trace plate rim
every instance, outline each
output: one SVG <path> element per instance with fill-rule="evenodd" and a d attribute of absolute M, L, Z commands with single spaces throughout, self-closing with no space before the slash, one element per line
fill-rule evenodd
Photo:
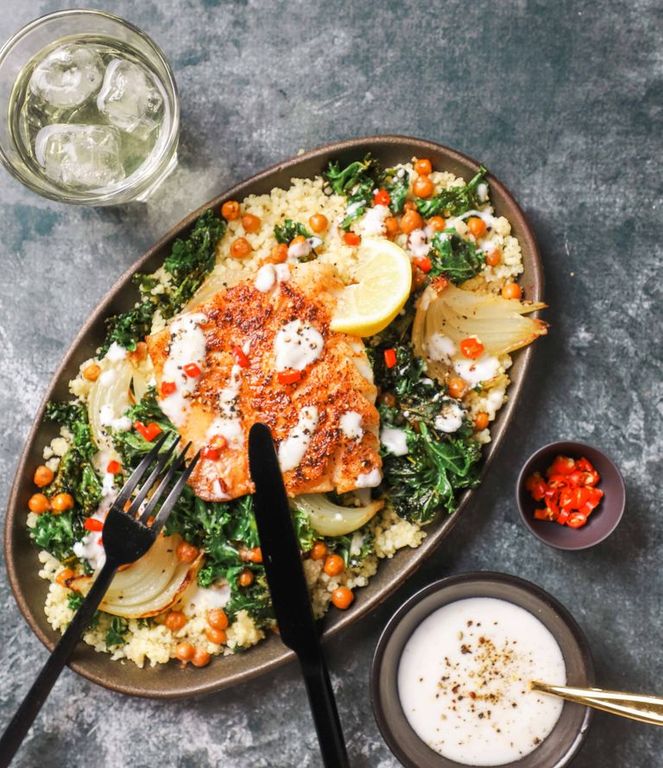
<path fill-rule="evenodd" d="M 185 216 L 119 276 L 87 318 L 73 338 L 51 378 L 35 414 L 18 461 L 8 500 L 4 529 L 4 554 L 10 588 L 22 615 L 33 632 L 48 650 L 52 651 L 59 634 L 52 629 L 48 635 L 39 624 L 20 585 L 19 565 L 14 555 L 13 535 L 21 509 L 19 501 L 32 448 L 42 427 L 45 407 L 63 378 L 65 371 L 99 321 L 112 313 L 111 306 L 124 287 L 128 287 L 134 274 L 139 271 L 166 246 L 188 229 L 207 208 L 218 208 L 222 202 L 249 185 L 253 186 L 280 172 L 326 155 L 353 151 L 358 153 L 401 145 L 422 154 L 429 152 L 444 155 L 452 161 L 477 171 L 481 164 L 471 157 L 438 142 L 400 134 L 388 134 L 358 137 L 324 144 L 271 165 L 261 171 L 234 184 Z M 89 670 L 87 660 L 73 657 L 68 666 L 87 680 L 119 693 L 137 697 L 166 700 L 181 699 L 205 695 L 245 682 L 277 669 L 295 658 L 294 653 L 282 645 L 281 652 L 260 664 L 218 679 L 200 677 L 198 682 L 183 681 L 176 689 L 129 684 L 114 679 L 111 666 L 105 674 Z M 478 489 L 467 489 L 461 494 L 456 511 L 428 528 L 426 537 L 414 551 L 416 555 L 399 570 L 399 577 L 356 603 L 353 609 L 328 619 L 321 637 L 326 640 L 372 612 L 398 589 L 401 583 L 410 577 L 435 550 L 455 525 Z M 489 171 L 487 178 L 492 189 L 496 187 L 512 208 L 509 221 L 518 231 L 522 249 L 531 255 L 532 300 L 542 301 L 545 289 L 542 260 L 533 231 L 520 205 L 504 184 Z M 518 366 L 518 377 L 509 384 L 509 397 L 492 429 L 489 453 L 482 462 L 480 477 L 482 481 L 502 446 L 530 369 L 534 348 L 530 346 L 518 351 L 514 366 Z M 264 646 L 276 638 L 267 638 L 259 644 Z M 35 567 L 39 567 L 35 547 Z M 119 664 L 109 658 L 108 663 Z"/>

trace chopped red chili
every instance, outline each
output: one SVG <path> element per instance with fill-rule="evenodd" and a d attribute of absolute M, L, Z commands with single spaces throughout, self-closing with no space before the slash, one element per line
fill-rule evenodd
<path fill-rule="evenodd" d="M 299 370 L 290 370 L 278 372 L 277 377 L 279 383 L 284 384 L 293 384 L 301 380 L 303 375 L 303 371 Z"/>
<path fill-rule="evenodd" d="M 425 256 L 426 257 L 419 257 L 414 260 L 415 265 L 423 272 L 427 274 L 432 270 L 432 262 L 429 257 Z"/>
<path fill-rule="evenodd" d="M 141 434 L 146 441 L 150 442 L 154 440 L 162 431 L 161 427 L 155 422 L 150 422 L 146 425 L 140 421 L 136 421 L 133 426 L 135 430 Z"/>
<path fill-rule="evenodd" d="M 396 350 L 393 348 L 389 348 L 384 350 L 384 355 L 385 365 L 389 368 L 393 368 L 397 363 L 397 359 Z"/>
<path fill-rule="evenodd" d="M 183 370 L 186 375 L 191 378 L 195 378 L 200 376 L 201 372 L 200 368 L 197 364 L 193 363 L 188 364 L 184 365 Z"/>
<path fill-rule="evenodd" d="M 604 494 L 602 490 L 596 487 L 600 480 L 600 475 L 589 461 L 583 457 L 577 460 L 563 456 L 558 456 L 547 470 L 545 479 L 539 472 L 535 472 L 526 479 L 525 487 L 536 502 L 542 501 L 545 506 L 534 511 L 534 519 L 552 521 L 573 528 L 580 528 L 586 524 L 590 515 L 599 504 Z"/>
<path fill-rule="evenodd" d="M 90 517 L 85 520 L 83 525 L 86 530 L 91 532 L 103 530 L 103 521 L 95 518 Z"/>
<path fill-rule="evenodd" d="M 106 471 L 111 474 L 118 474 L 121 469 L 121 463 L 116 460 L 111 460 L 106 467 Z"/>
<path fill-rule="evenodd" d="M 160 393 L 163 398 L 168 397 L 176 391 L 177 387 L 175 382 L 167 381 L 163 381 L 160 386 Z"/>
<path fill-rule="evenodd" d="M 390 204 L 391 200 L 389 192 L 385 188 L 380 188 L 375 192 L 373 196 L 373 200 L 375 205 L 380 205 L 387 206 Z"/>
<path fill-rule="evenodd" d="M 249 359 L 242 349 L 239 345 L 235 345 L 232 349 L 234 355 L 237 363 L 240 367 L 244 368 L 249 367 L 250 363 Z"/>
<path fill-rule="evenodd" d="M 460 350 L 464 357 L 471 359 L 477 359 L 483 354 L 485 347 L 479 340 L 474 337 L 468 337 L 460 341 Z"/>

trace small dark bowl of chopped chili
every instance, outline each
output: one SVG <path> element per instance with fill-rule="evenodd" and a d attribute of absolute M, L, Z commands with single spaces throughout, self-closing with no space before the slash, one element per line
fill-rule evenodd
<path fill-rule="evenodd" d="M 524 465 L 517 480 L 516 493 L 519 511 L 525 526 L 537 537 L 549 546 L 566 550 L 579 550 L 591 547 L 603 541 L 616 529 L 623 515 L 626 497 L 624 481 L 618 468 L 604 452 L 597 448 L 576 441 L 559 441 L 544 446 L 531 455 Z"/>

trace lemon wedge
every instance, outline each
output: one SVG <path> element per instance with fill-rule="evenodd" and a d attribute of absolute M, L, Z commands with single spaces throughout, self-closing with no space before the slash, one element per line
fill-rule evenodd
<path fill-rule="evenodd" d="M 412 275 L 410 260 L 404 250 L 394 243 L 386 239 L 374 237 L 363 238 L 358 250 L 359 262 L 354 274 L 354 283 L 347 286 L 340 292 L 330 326 L 332 331 L 342 332 L 365 337 L 373 335 L 384 329 L 396 316 L 404 306 L 410 294 Z"/>

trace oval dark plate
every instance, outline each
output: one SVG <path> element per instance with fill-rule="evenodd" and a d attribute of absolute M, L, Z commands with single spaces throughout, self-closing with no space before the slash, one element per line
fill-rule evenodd
<path fill-rule="evenodd" d="M 152 271 L 160 266 L 174 239 L 186 233 L 200 214 L 208 207 L 217 207 L 227 199 L 242 199 L 248 195 L 268 193 L 273 187 L 287 187 L 292 177 L 313 177 L 322 171 L 331 158 L 346 162 L 360 158 L 369 151 L 386 166 L 409 160 L 412 156 L 429 157 L 436 168 L 450 171 L 469 180 L 478 170 L 477 162 L 453 150 L 432 142 L 399 136 L 384 136 L 349 140 L 324 146 L 272 167 L 233 187 L 189 215 L 146 253 L 112 288 L 76 337 L 48 388 L 20 460 L 10 497 L 5 528 L 5 554 L 10 584 L 20 609 L 33 631 L 48 648 L 52 649 L 59 636 L 48 624 L 43 608 L 48 583 L 38 577 L 37 550 L 29 539 L 26 524 L 27 501 L 33 490 L 32 471 L 42 460 L 42 448 L 55 434 L 56 427 L 41 423 L 46 400 L 68 397 L 67 382 L 77 373 L 80 363 L 92 356 L 104 336 L 104 317 L 129 309 L 137 298 L 130 281 L 135 271 Z M 182 669 L 174 663 L 141 670 L 131 662 L 118 663 L 82 643 L 73 657 L 69 667 L 91 681 L 125 694 L 157 698 L 178 698 L 209 693 L 243 682 L 270 671 L 294 658 L 275 635 L 249 651 L 218 659 L 204 669 Z M 367 587 L 359 591 L 351 609 L 342 613 L 332 608 L 325 621 L 324 637 L 329 637 L 371 612 L 410 575 L 435 549 L 471 502 L 472 490 L 462 496 L 458 510 L 453 515 L 441 517 L 427 528 L 427 537 L 419 548 L 400 551 L 392 559 L 381 562 L 379 570 Z M 522 247 L 524 267 L 521 283 L 528 299 L 539 301 L 543 295 L 543 272 L 534 237 L 520 208 L 506 188 L 494 176 L 489 176 L 492 201 L 497 214 L 508 218 Z M 484 473 L 490 464 L 504 436 L 517 403 L 531 358 L 532 347 L 516 353 L 510 373 L 512 380 L 508 400 L 493 425 L 491 442 L 485 450 Z"/>

